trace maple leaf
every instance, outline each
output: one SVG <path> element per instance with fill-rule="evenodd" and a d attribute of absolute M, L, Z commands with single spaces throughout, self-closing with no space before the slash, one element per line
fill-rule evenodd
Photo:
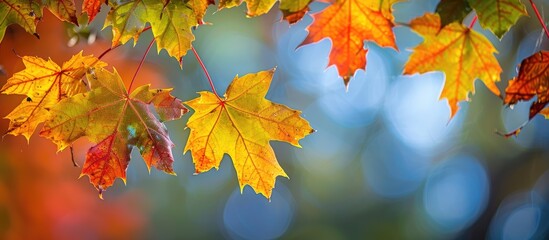
<path fill-rule="evenodd" d="M 467 0 L 441 0 L 437 6 L 436 11 L 439 15 L 441 19 L 442 28 L 443 27 L 453 22 L 461 23 L 464 19 L 472 10 L 472 9 Z"/>
<path fill-rule="evenodd" d="M 203 19 L 209 5 L 215 5 L 215 1 L 213 0 L 185 0 L 185 1 L 189 6 L 193 10 L 199 24 L 204 24 Z"/>
<path fill-rule="evenodd" d="M 477 32 L 468 28 L 460 23 L 454 22 L 441 29 L 441 23 L 439 15 L 426 13 L 424 16 L 414 19 L 410 24 L 412 29 L 424 38 L 424 42 L 414 48 L 413 52 L 404 67 L 404 74 L 425 73 L 433 71 L 441 71 L 445 73 L 445 83 L 440 98 L 447 98 L 451 109 L 450 119 L 454 116 L 458 109 L 458 101 L 467 100 L 469 92 L 474 93 L 474 80 L 478 78 L 496 95 L 501 95 L 495 83 L 499 80 L 502 69 L 493 54 L 497 52 L 489 40 Z"/>
<path fill-rule="evenodd" d="M 61 20 L 68 22 L 70 22 L 76 25 L 78 25 L 78 21 L 76 15 L 76 11 L 75 4 L 73 0 L 45 0 L 44 3 L 47 8 L 57 17 Z"/>
<path fill-rule="evenodd" d="M 296 22 L 302 19 L 303 17 L 309 9 L 308 7 L 309 3 L 313 0 L 281 0 L 279 8 L 283 13 L 285 21 L 286 20 L 291 24 Z"/>
<path fill-rule="evenodd" d="M 154 167 L 167 173 L 174 175 L 172 164 L 174 160 L 171 149 L 174 145 L 170 139 L 166 127 L 153 113 L 150 108 L 155 107 L 162 120 L 171 120 L 180 118 L 187 110 L 183 105 L 181 101 L 170 95 L 171 89 L 150 89 L 148 84 L 139 87 L 129 94 L 116 70 L 112 73 L 102 68 L 96 68 L 92 73 L 88 73 L 87 77 L 92 87 L 91 91 L 79 94 L 64 100 L 50 110 L 55 113 L 53 118 L 45 124 L 40 134 L 58 145 L 59 150 L 62 150 L 79 138 L 85 136 L 92 142 L 97 144 L 88 150 L 81 176 L 85 175 L 89 176 L 90 182 L 99 190 L 100 196 L 105 189 L 113 185 L 115 179 L 119 178 L 126 182 L 126 169 L 130 160 L 130 153 L 133 146 L 138 148 L 149 170 Z"/>
<path fill-rule="evenodd" d="M 113 35 L 112 42 L 112 46 L 123 45 L 131 39 L 134 38 L 134 46 L 136 45 L 140 34 L 145 27 L 146 21 L 143 16 L 145 15 L 146 11 L 142 1 L 126 1 L 124 2 L 112 1 L 108 3 L 111 8 L 105 20 L 104 28 L 111 26 Z"/>
<path fill-rule="evenodd" d="M 537 96 L 537 100 L 532 103 L 529 114 L 529 119 L 532 119 L 535 115 L 539 113 L 549 119 L 549 110 L 546 106 L 549 101 L 549 51 L 540 51 L 525 59 L 520 63 L 519 76 L 509 81 L 509 86 L 505 89 L 506 95 L 504 102 L 510 105 L 515 104 L 519 101 L 527 101 L 531 99 L 535 96 Z"/>
<path fill-rule="evenodd" d="M 11 120 L 7 134 L 18 135 L 24 135 L 28 141 L 38 125 L 50 118 L 50 109 L 63 99 L 70 97 L 82 92 L 86 91 L 86 86 L 82 79 L 86 73 L 87 69 L 91 67 L 102 67 L 107 65 L 91 55 L 83 56 L 81 52 L 75 55 L 61 67 L 51 60 L 46 60 L 36 57 L 28 56 L 22 57 L 25 69 L 13 75 L 2 88 L 0 92 L 4 94 L 16 94 L 27 95 L 26 99 L 10 113 L 5 117 Z"/>
<path fill-rule="evenodd" d="M 474 8 L 478 16 L 480 23 L 483 28 L 488 29 L 501 39 L 506 32 L 513 26 L 520 17 L 527 14 L 525 7 L 520 0 L 442 0 L 437 6 L 436 12 L 440 14 L 443 27 L 453 22 L 461 22 Z"/>
<path fill-rule="evenodd" d="M 247 16 L 250 17 L 254 17 L 265 14 L 265 13 L 270 12 L 269 11 L 278 0 L 220 0 L 218 7 L 220 9 L 226 8 L 230 8 L 238 6 L 244 2 L 246 2 L 247 6 Z"/>
<path fill-rule="evenodd" d="M 95 17 L 99 12 L 101 8 L 101 5 L 104 0 L 84 0 L 82 6 L 82 12 L 86 12 L 88 16 L 88 23 L 93 21 L 93 20 Z"/>
<path fill-rule="evenodd" d="M 162 48 L 166 49 L 169 55 L 175 58 L 179 61 L 191 47 L 191 43 L 195 38 L 191 31 L 192 27 L 198 26 L 197 16 L 195 14 L 194 10 L 185 5 L 182 1 L 166 1 L 170 2 L 166 4 L 156 0 L 145 0 L 144 2 L 147 9 L 146 18 L 151 25 L 152 31 L 157 43 L 159 54 Z"/>
<path fill-rule="evenodd" d="M 186 3 L 182 1 L 174 1 L 166 0 L 162 1 L 152 0 L 134 0 L 136 1 L 109 2 L 111 9 L 108 14 L 104 27 L 112 26 L 113 37 L 112 46 L 123 44 L 133 38 L 135 45 L 140 34 L 144 28 L 146 23 L 149 22 L 158 47 L 158 54 L 163 48 L 167 51 L 169 55 L 175 58 L 179 61 L 191 47 L 191 43 L 195 38 L 190 29 L 196 26 L 202 21 L 200 16 L 203 16 L 206 9 L 203 5 L 211 2 L 207 1 L 190 0 Z M 193 9 L 191 6 L 203 6 L 203 10 Z M 200 1 L 202 4 L 197 5 Z"/>
<path fill-rule="evenodd" d="M 245 1 L 247 5 L 247 17 L 254 17 L 265 14 L 270 11 L 270 10 L 278 0 L 220 0 L 218 8 L 220 10 L 226 8 L 231 8 L 236 7 L 240 5 Z M 285 21 L 286 19 L 291 24 L 296 22 L 300 20 L 305 14 L 308 10 L 308 4 L 313 0 L 280 0 L 280 4 L 279 8 L 283 13 Z M 329 1 L 327 0 L 321 0 L 324 1 Z"/>
<path fill-rule="evenodd" d="M 0 0 L 0 19 L 2 19 L 0 22 L 0 43 L 4 36 L 7 26 L 14 24 L 18 24 L 23 28 L 29 33 L 34 35 L 38 37 L 39 36 L 36 32 L 36 24 L 40 19 L 42 11 L 40 6 L 37 2 L 33 1 L 24 2 L 17 0 Z"/>
<path fill-rule="evenodd" d="M 477 13 L 479 18 L 479 21 L 482 27 L 488 29 L 501 39 L 506 32 L 513 26 L 520 17 L 527 14 L 525 7 L 520 0 L 469 0 L 469 3 Z"/>
<path fill-rule="evenodd" d="M 329 59 L 329 65 L 336 65 L 339 75 L 343 77 L 345 85 L 348 85 L 351 75 L 352 77 L 357 69 L 365 69 L 366 63 L 366 54 L 367 50 L 364 47 L 364 40 L 372 41 L 382 47 L 390 47 L 397 49 L 392 28 L 394 26 L 391 6 L 402 0 L 380 0 L 374 1 L 352 0 L 339 0 L 319 13 L 313 14 L 314 20 L 312 24 L 308 28 L 309 34 L 302 44 L 303 45 L 319 41 L 325 38 L 330 38 L 332 41 L 332 48 Z"/>
<path fill-rule="evenodd" d="M 241 190 L 248 184 L 258 193 L 270 198 L 277 176 L 288 177 L 277 161 L 273 150 L 269 144 L 270 139 L 288 142 L 295 146 L 299 147 L 299 140 L 314 131 L 310 126 L 308 122 L 300 117 L 300 112 L 279 104 L 273 103 L 264 98 L 269 88 L 274 70 L 264 71 L 235 78 L 228 88 L 223 100 L 219 98 L 214 94 L 206 91 L 200 93 L 199 97 L 184 103 L 196 111 L 190 118 L 187 124 L 191 132 L 184 152 L 191 151 L 197 174 L 219 167 L 220 161 L 225 153 L 231 156 L 236 170 Z"/>

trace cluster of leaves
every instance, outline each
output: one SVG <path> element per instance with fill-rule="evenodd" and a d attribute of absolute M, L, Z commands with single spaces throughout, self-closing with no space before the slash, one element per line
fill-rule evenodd
<path fill-rule="evenodd" d="M 131 91 L 131 84 L 127 89 L 116 70 L 108 71 L 106 63 L 93 56 L 83 56 L 81 52 L 60 66 L 50 60 L 27 56 L 22 58 L 26 68 L 12 76 L 0 91 L 5 94 L 15 94 L 26 95 L 26 99 L 7 116 L 11 123 L 6 134 L 22 135 L 29 139 L 39 125 L 43 123 L 40 135 L 54 142 L 61 152 L 79 138 L 86 137 L 95 144 L 88 151 L 82 172 L 101 193 L 119 178 L 125 182 L 130 153 L 134 146 L 139 150 L 148 168 L 154 167 L 169 174 L 175 174 L 172 165 L 174 161 L 171 149 L 174 145 L 163 122 L 178 119 L 188 111 L 180 100 L 171 95 L 171 89 L 151 89 L 147 84 Z M 300 117 L 300 112 L 264 99 L 269 87 L 275 69 L 235 78 L 222 99 L 216 93 L 202 92 L 199 98 L 186 102 L 196 111 L 187 124 L 192 133 L 185 150 L 192 153 L 197 173 L 219 167 L 223 154 L 228 153 L 232 157 L 241 188 L 248 184 L 257 192 L 270 197 L 277 176 L 288 177 L 279 165 L 268 140 L 286 141 L 298 147 L 298 140 L 314 131 L 307 122 Z M 105 21 L 105 27 L 111 27 L 113 33 L 112 48 L 125 44 L 132 39 L 136 43 L 149 24 L 159 50 L 164 49 L 178 61 L 192 48 L 193 35 L 191 29 L 200 25 L 208 6 L 215 3 L 209 0 L 169 1 L 137 0 L 133 1 L 109 1 L 110 10 Z M 60 19 L 77 24 L 75 5 L 72 0 L 34 1 L 1 1 L 0 12 L 8 19 L 0 30 L 3 34 L 10 23 L 17 23 L 36 36 L 36 25 L 41 17 L 43 7 L 47 7 Z M 247 1 L 249 17 L 267 13 L 276 1 Z M 83 1 L 83 11 L 93 20 L 101 8 L 103 1 Z M 281 7 L 290 18 L 297 19 L 296 14 L 308 6 L 306 1 L 300 9 L 284 0 Z M 241 1 L 220 1 L 219 8 L 228 8 L 240 5 Z"/>
<path fill-rule="evenodd" d="M 45 123 L 39 135 L 52 140 L 62 150 L 84 135 L 96 145 L 89 149 L 82 172 L 100 192 L 112 185 L 117 177 L 124 181 L 132 147 L 138 148 L 149 169 L 153 167 L 173 175 L 172 143 L 163 122 L 178 119 L 186 112 L 185 104 L 195 110 L 187 124 L 191 132 L 184 151 L 191 151 L 197 174 L 218 167 L 225 153 L 231 156 L 236 170 L 241 189 L 248 184 L 257 192 L 269 198 L 277 176 L 287 176 L 278 163 L 268 141 L 273 140 L 285 141 L 299 147 L 298 141 L 315 130 L 300 116 L 300 112 L 264 99 L 275 69 L 234 78 L 224 97 L 220 97 L 212 87 L 212 92 L 200 92 L 200 97 L 184 103 L 170 94 L 172 89 L 151 89 L 147 84 L 131 91 L 131 85 L 126 89 L 116 70 L 109 71 L 101 59 L 79 53 L 61 66 L 49 60 L 33 57 L 23 57 L 26 68 L 9 79 L 2 89 L 1 93 L 27 95 L 26 99 L 5 118 L 10 119 L 9 134 L 24 135 L 28 140 L 39 124 Z M 403 74 L 421 74 L 433 71 L 445 72 L 446 81 L 440 97 L 448 99 L 452 118 L 458 110 L 458 103 L 467 99 L 474 91 L 474 81 L 479 78 L 495 95 L 502 95 L 495 83 L 499 81 L 502 70 L 495 56 L 497 50 L 485 36 L 472 29 L 476 15 L 470 27 L 463 25 L 463 21 L 474 9 L 482 27 L 488 29 L 501 39 L 526 11 L 522 0 L 440 0 L 435 13 L 428 13 L 413 20 L 407 25 L 424 39 L 413 51 L 405 65 Z M 328 38 L 333 42 L 328 65 L 335 65 L 346 86 L 360 68 L 365 70 L 367 51 L 363 42 L 370 41 L 380 46 L 398 50 L 393 29 L 396 25 L 393 13 L 393 5 L 406 0 L 315 0 L 329 5 L 323 10 L 312 14 L 314 21 L 308 28 L 309 33 L 302 46 Z M 103 26 L 112 30 L 112 49 L 124 44 L 133 39 L 134 46 L 142 33 L 151 28 L 159 52 L 163 49 L 181 64 L 182 57 L 191 49 L 194 40 L 193 29 L 204 24 L 203 19 L 209 6 L 216 3 L 212 0 L 83 0 L 82 9 L 91 23 L 104 4 L 110 7 Z M 538 97 L 531 110 L 530 118 L 540 113 L 548 117 L 549 52 L 540 52 L 524 60 L 517 79 L 510 81 L 504 100 L 507 105 Z M 78 24 L 74 0 L 0 0 L 0 17 L 4 19 L 0 26 L 0 42 L 8 25 L 17 23 L 28 32 L 37 36 L 36 26 L 42 15 L 43 8 L 47 8 L 61 20 Z M 253 17 L 268 13 L 279 0 L 220 0 L 217 5 L 218 10 L 247 4 L 247 16 Z M 280 0 L 278 7 L 288 23 L 295 23 L 307 14 L 312 0 Z"/>

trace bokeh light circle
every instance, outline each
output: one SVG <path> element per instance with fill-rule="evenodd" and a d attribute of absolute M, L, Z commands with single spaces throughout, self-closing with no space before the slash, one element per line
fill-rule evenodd
<path fill-rule="evenodd" d="M 426 212 L 438 230 L 442 232 L 457 232 L 469 226 L 480 214 L 484 209 L 488 198 L 489 188 L 489 184 L 487 174 L 483 166 L 474 158 L 470 156 L 460 156 L 447 160 L 435 168 L 428 178 L 423 195 L 423 204 Z"/>
<path fill-rule="evenodd" d="M 407 145 L 418 150 L 425 151 L 430 151 L 436 149 L 440 150 L 456 128 L 461 125 L 463 112 L 465 112 L 465 104 L 460 103 L 461 109 L 453 119 L 450 119 L 450 109 L 446 100 L 439 102 L 439 97 L 443 83 L 443 75 L 440 73 L 428 73 L 430 74 L 416 75 L 398 78 L 387 95 L 385 103 L 385 111 L 389 124 L 391 130 Z"/>
<path fill-rule="evenodd" d="M 235 190 L 231 195 L 227 201 L 223 213 L 223 223 L 230 237 L 236 239 L 273 239 L 282 236 L 287 230 L 292 220 L 294 213 L 294 205 L 292 196 L 286 188 L 285 188 L 279 182 L 273 191 L 270 202 L 262 195 L 255 194 L 250 187 L 245 187 L 244 192 L 241 194 L 239 190 Z"/>
<path fill-rule="evenodd" d="M 387 133 L 383 133 L 374 137 L 362 155 L 362 161 L 365 180 L 367 185 L 371 187 L 374 192 L 383 197 L 390 198 L 396 198 L 405 196 L 414 192 L 421 185 L 430 165 L 430 158 L 417 153 L 403 145 L 399 140 Z"/>
<path fill-rule="evenodd" d="M 368 60 L 367 71 L 357 71 L 349 84 L 349 88 L 345 89 L 343 82 L 339 82 L 320 96 L 319 101 L 323 111 L 332 119 L 342 125 L 349 127 L 359 127 L 364 126 L 370 123 L 374 120 L 381 105 L 388 83 L 389 76 L 384 62 L 381 55 L 375 49 L 371 49 L 368 53 Z"/>
<path fill-rule="evenodd" d="M 502 233 L 502 239 L 507 240 L 514 240 L 529 239 L 533 236 L 537 229 L 539 225 L 540 217 L 541 213 L 539 208 L 531 205 L 527 205 L 519 208 L 510 213 L 505 222 L 503 226 Z"/>

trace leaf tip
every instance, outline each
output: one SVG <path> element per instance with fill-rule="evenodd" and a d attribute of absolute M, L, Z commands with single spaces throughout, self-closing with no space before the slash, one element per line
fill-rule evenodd
<path fill-rule="evenodd" d="M 525 125 L 526 124 L 524 124 L 520 126 L 520 127 L 513 131 L 508 133 L 503 133 L 495 129 L 495 134 L 496 134 L 507 139 L 508 138 L 515 136 L 516 137 L 520 133 L 522 129 Z"/>
<path fill-rule="evenodd" d="M 24 132 L 26 133 L 21 134 L 26 138 L 28 146 L 30 144 L 30 140 L 32 133 Z"/>
<path fill-rule="evenodd" d="M 101 200 L 104 200 L 103 195 L 103 189 L 98 189 L 98 195 Z"/>
<path fill-rule="evenodd" d="M 78 27 L 79 27 L 79 25 L 77 17 L 75 15 L 71 15 L 70 18 L 70 20 L 69 21 Z"/>
<path fill-rule="evenodd" d="M 345 92 L 348 92 L 349 86 L 349 85 L 351 78 L 350 76 L 342 76 L 345 87 Z"/>

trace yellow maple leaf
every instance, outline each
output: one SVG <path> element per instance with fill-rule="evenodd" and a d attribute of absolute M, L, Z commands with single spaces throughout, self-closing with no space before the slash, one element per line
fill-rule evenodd
<path fill-rule="evenodd" d="M 245 185 L 249 185 L 258 193 L 270 198 L 277 176 L 288 177 L 279 164 L 269 143 L 270 140 L 275 140 L 288 142 L 295 146 L 300 147 L 298 141 L 314 131 L 306 120 L 300 117 L 300 112 L 289 108 L 283 105 L 274 103 L 264 98 L 269 88 L 274 70 L 264 71 L 235 78 L 229 87 L 223 99 L 210 92 L 201 92 L 199 97 L 185 103 L 196 111 L 188 120 L 187 127 L 191 130 L 185 151 L 191 151 L 197 174 L 213 168 L 217 169 L 224 154 L 231 156 L 236 170 L 241 190 Z"/>
<path fill-rule="evenodd" d="M 187 4 L 189 5 L 189 6 L 193 11 L 196 17 L 199 24 L 204 24 L 203 19 L 209 5 L 215 5 L 215 1 L 213 0 L 188 0 Z"/>
<path fill-rule="evenodd" d="M 82 79 L 89 67 L 105 67 L 107 64 L 90 55 L 84 57 L 81 52 L 75 55 L 61 67 L 51 60 L 45 60 L 38 57 L 26 56 L 22 58 L 24 64 L 26 68 L 19 72 L 14 74 L 1 89 L 0 93 L 7 94 L 16 94 L 27 95 L 26 99 L 10 113 L 5 117 L 11 121 L 9 127 L 7 134 L 18 135 L 24 135 L 28 141 L 38 125 L 50 118 L 50 109 L 56 104 L 62 100 L 70 97 L 82 92 L 86 91 L 86 86 Z"/>
<path fill-rule="evenodd" d="M 481 34 L 459 23 L 454 22 L 441 29 L 441 21 L 439 15 L 429 13 L 421 17 L 414 19 L 410 24 L 411 28 L 425 39 L 422 43 L 414 48 L 413 52 L 404 67 L 404 74 L 426 73 L 433 71 L 441 71 L 445 73 L 445 84 L 441 94 L 440 98 L 447 98 L 451 109 L 450 119 L 454 116 L 458 109 L 458 102 L 464 100 L 468 100 L 469 91 L 474 94 L 474 80 L 478 78 L 496 95 L 500 95 L 500 91 L 494 83 L 500 80 L 500 74 L 502 70 L 497 60 L 494 55 L 497 51 L 488 39 Z"/>
<path fill-rule="evenodd" d="M 248 8 L 247 15 L 249 17 L 253 17 L 261 15 L 267 13 L 273 6 L 278 0 L 220 0 L 219 5 L 219 9 L 236 7 L 243 3 L 245 1 L 247 5 L 247 10 Z"/>
<path fill-rule="evenodd" d="M 268 13 L 270 10 L 278 0 L 220 0 L 218 8 L 220 10 L 226 8 L 231 8 L 236 7 L 240 5 L 245 1 L 247 5 L 247 17 L 254 17 Z M 284 16 L 283 18 L 292 24 L 300 20 L 305 14 L 309 10 L 308 5 L 314 0 L 280 0 L 280 4 L 279 7 L 282 12 Z M 321 0 L 324 1 L 329 1 L 327 0 Z"/>

